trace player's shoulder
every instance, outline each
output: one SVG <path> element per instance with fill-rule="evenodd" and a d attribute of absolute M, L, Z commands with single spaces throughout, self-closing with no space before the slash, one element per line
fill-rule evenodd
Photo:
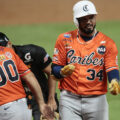
<path fill-rule="evenodd" d="M 0 45 L 0 51 L 5 52 L 9 52 L 14 53 L 14 50 L 11 48 L 5 47 L 1 47 Z"/>
<path fill-rule="evenodd" d="M 11 48 L 5 47 L 1 47 L 0 45 L 0 49 L 1 59 L 0 57 L 1 61 L 4 57 L 2 56 L 7 56 L 4 58 L 8 59 L 9 57 L 11 59 L 15 57 L 16 55 L 13 49 Z M 7 57 L 8 58 L 6 58 L 6 57 Z"/>
<path fill-rule="evenodd" d="M 15 45 L 13 46 L 20 49 L 24 49 L 22 48 L 27 49 L 34 48 L 41 47 L 33 44 L 27 44 L 25 45 Z"/>
<path fill-rule="evenodd" d="M 25 48 L 28 48 L 33 50 L 34 49 L 36 50 L 41 49 L 45 49 L 43 47 L 33 44 L 27 44 L 29 45 L 24 45 Z"/>
<path fill-rule="evenodd" d="M 76 29 L 74 30 L 62 33 L 57 37 L 60 39 L 70 39 L 77 35 L 77 31 L 79 30 Z"/>
<path fill-rule="evenodd" d="M 101 45 L 106 47 L 106 50 L 115 49 L 117 48 L 115 41 L 103 33 L 101 32 L 99 32 L 98 36 L 97 40 L 98 39 Z"/>
<path fill-rule="evenodd" d="M 66 32 L 60 34 L 59 37 L 67 38 L 71 38 L 77 31 L 77 30 L 78 29 Z"/>
<path fill-rule="evenodd" d="M 99 36 L 103 39 L 100 40 L 103 40 L 107 43 L 112 43 L 110 44 L 114 43 L 115 44 L 114 40 L 108 36 L 101 32 L 99 32 Z"/>
<path fill-rule="evenodd" d="M 14 45 L 14 48 L 18 51 L 24 51 L 22 52 L 26 51 L 33 52 L 44 49 L 43 47 L 36 45 L 32 44 L 29 44 L 25 45 Z"/>

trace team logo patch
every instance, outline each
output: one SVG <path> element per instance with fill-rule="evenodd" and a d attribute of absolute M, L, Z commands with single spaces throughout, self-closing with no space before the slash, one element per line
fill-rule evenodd
<path fill-rule="evenodd" d="M 70 38 L 71 36 L 71 34 L 64 34 L 65 39 L 66 38 Z"/>
<path fill-rule="evenodd" d="M 106 47 L 104 46 L 99 46 L 101 47 L 97 48 L 97 52 L 102 55 L 106 52 Z"/>
<path fill-rule="evenodd" d="M 9 58 L 11 59 L 12 58 L 12 54 L 10 52 L 6 52 L 5 55 Z"/>
<path fill-rule="evenodd" d="M 84 5 L 83 7 L 83 11 L 87 12 L 88 11 L 89 11 L 88 5 Z"/>

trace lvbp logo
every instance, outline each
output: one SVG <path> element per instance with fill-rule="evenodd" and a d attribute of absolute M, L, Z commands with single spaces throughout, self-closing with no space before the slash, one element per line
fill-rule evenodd
<path fill-rule="evenodd" d="M 83 8 L 83 9 L 85 12 L 89 11 L 88 5 L 84 5 Z"/>
<path fill-rule="evenodd" d="M 97 48 L 97 52 L 102 55 L 104 54 L 106 50 L 105 46 L 99 46 L 101 47 Z"/>

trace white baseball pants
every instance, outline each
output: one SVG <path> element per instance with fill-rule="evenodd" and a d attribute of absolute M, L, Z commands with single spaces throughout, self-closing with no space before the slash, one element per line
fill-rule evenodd
<path fill-rule="evenodd" d="M 65 90 L 62 90 L 60 94 L 59 113 L 60 111 L 60 120 L 106 120 L 110 119 L 108 117 L 108 104 L 106 99 L 106 95 L 94 96 L 84 96 L 76 95 L 72 93 Z"/>
<path fill-rule="evenodd" d="M 24 98 L 11 102 L 8 103 L 0 106 L 0 120 L 32 120 L 32 111 L 29 109 L 28 108 L 26 100 L 26 98 Z"/>

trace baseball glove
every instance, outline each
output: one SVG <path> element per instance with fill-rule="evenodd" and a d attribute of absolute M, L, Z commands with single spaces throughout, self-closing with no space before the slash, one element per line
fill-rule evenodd
<path fill-rule="evenodd" d="M 75 68 L 75 66 L 71 64 L 69 64 L 65 66 L 61 69 L 60 73 L 61 71 L 61 75 L 65 77 L 71 75 L 73 72 Z"/>
<path fill-rule="evenodd" d="M 120 92 L 120 87 L 118 82 L 117 79 L 113 79 L 109 85 L 109 89 L 111 94 L 116 95 L 118 95 Z"/>

